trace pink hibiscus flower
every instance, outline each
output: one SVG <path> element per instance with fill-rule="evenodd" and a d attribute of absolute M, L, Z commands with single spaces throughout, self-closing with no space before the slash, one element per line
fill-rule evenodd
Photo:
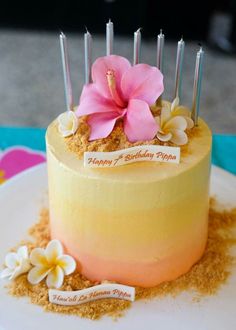
<path fill-rule="evenodd" d="M 77 116 L 89 115 L 88 122 L 91 128 L 90 140 L 93 140 L 107 137 L 112 131 L 117 120 L 123 117 L 125 134 L 131 142 L 153 139 L 158 129 L 157 124 L 150 110 L 150 106 L 154 104 L 157 99 L 163 92 L 163 77 L 160 71 L 156 67 L 152 67 L 146 64 L 139 64 L 132 66 L 126 58 L 114 55 L 97 58 L 92 67 L 92 77 L 93 83 L 85 85 L 82 92 L 79 106 L 76 112 Z"/>

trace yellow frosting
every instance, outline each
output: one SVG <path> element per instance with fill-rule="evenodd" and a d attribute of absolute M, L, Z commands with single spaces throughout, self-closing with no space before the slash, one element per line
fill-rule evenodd
<path fill-rule="evenodd" d="M 188 270 L 202 255 L 207 237 L 208 193 L 210 170 L 211 140 L 211 133 L 205 122 L 199 118 L 199 134 L 191 137 L 189 141 L 188 152 L 182 155 L 180 164 L 145 162 L 126 165 L 114 168 L 91 169 L 83 167 L 83 161 L 78 158 L 76 154 L 68 150 L 65 140 L 58 132 L 58 125 L 55 120 L 48 128 L 46 137 L 47 145 L 51 231 L 53 237 L 61 240 L 67 249 L 80 263 L 81 271 L 93 280 L 115 280 L 122 283 L 136 285 L 149 286 L 157 284 L 162 281 L 175 278 Z"/>

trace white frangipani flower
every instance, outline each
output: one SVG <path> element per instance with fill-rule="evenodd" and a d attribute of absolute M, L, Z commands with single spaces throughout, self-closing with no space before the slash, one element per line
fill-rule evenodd
<path fill-rule="evenodd" d="M 184 132 L 187 127 L 187 123 L 185 119 L 182 117 L 178 116 L 172 117 L 168 108 L 162 108 L 162 111 L 160 117 L 156 117 L 156 121 L 159 127 L 160 127 L 157 133 L 157 138 L 161 141 L 165 142 L 170 141 L 177 145 L 183 145 L 187 143 L 188 139 L 187 134 Z"/>
<path fill-rule="evenodd" d="M 194 127 L 194 123 L 192 119 L 191 118 L 189 109 L 187 107 L 179 105 L 179 97 L 176 97 L 173 101 L 172 103 L 165 101 L 164 102 L 164 107 L 168 107 L 170 109 L 172 118 L 173 117 L 175 116 L 179 116 L 184 117 L 187 123 L 187 129 L 190 129 Z"/>
<path fill-rule="evenodd" d="M 64 113 L 63 113 L 58 116 L 58 129 L 60 133 L 63 137 L 67 137 L 74 134 L 77 131 L 78 127 L 78 119 L 76 115 L 73 111 L 68 111 Z"/>
<path fill-rule="evenodd" d="M 46 283 L 49 288 L 58 288 L 62 286 L 64 279 L 64 275 L 68 275 L 75 271 L 76 266 L 76 262 L 71 256 L 63 254 L 63 248 L 59 240 L 55 240 L 50 241 L 45 249 L 41 248 L 37 248 L 33 249 L 30 255 L 30 261 L 34 267 L 29 271 L 28 276 L 28 281 L 32 284 L 37 284 L 47 277 Z"/>
<path fill-rule="evenodd" d="M 182 106 L 179 106 L 179 99 L 177 96 L 172 103 L 172 104 L 168 102 L 164 101 L 160 116 L 156 117 L 156 121 L 159 127 L 157 134 L 157 138 L 161 141 L 165 142 L 170 141 L 177 145 L 185 145 L 188 141 L 188 137 L 184 130 L 192 128 L 194 124 L 190 116 L 188 109 Z"/>
<path fill-rule="evenodd" d="M 11 252 L 7 254 L 5 258 L 5 262 L 6 268 L 1 271 L 0 276 L 0 278 L 9 278 L 7 279 L 12 280 L 14 279 L 20 275 L 28 272 L 31 267 L 30 261 L 28 255 L 28 251 L 27 246 L 22 246 L 18 248 L 17 252 Z"/>

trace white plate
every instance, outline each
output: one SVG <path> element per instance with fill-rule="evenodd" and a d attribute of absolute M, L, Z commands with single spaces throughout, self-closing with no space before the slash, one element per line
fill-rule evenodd
<path fill-rule="evenodd" d="M 68 329 L 72 330 L 84 329 L 121 329 L 138 329 L 191 330 L 197 329 L 206 330 L 220 330 L 224 329 L 231 330 L 236 329 L 236 317 L 235 313 L 236 301 L 236 268 L 227 284 L 223 286 L 217 295 L 205 298 L 199 303 L 193 303 L 191 293 L 184 293 L 176 298 L 164 298 L 147 302 L 141 301 L 134 302 L 130 310 L 126 312 L 125 316 L 114 322 L 110 317 L 104 317 L 100 320 L 94 321 L 71 316 L 49 313 L 45 313 L 41 307 L 31 304 L 27 298 L 14 298 L 8 295 L 3 280 L 0 284 L 0 330 L 27 330 Z M 46 163 L 35 167 L 18 175 L 0 187 L 0 264 L 4 259 L 5 255 L 9 249 L 26 236 L 27 229 L 36 221 L 40 208 L 46 206 L 47 196 L 47 186 Z M 236 177 L 221 169 L 213 167 L 212 174 L 212 193 L 217 196 L 224 204 L 236 206 Z"/>

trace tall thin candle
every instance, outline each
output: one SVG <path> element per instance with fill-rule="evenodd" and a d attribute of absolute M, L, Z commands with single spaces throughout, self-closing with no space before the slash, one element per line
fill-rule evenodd
<path fill-rule="evenodd" d="M 198 120 L 200 104 L 201 85 L 202 79 L 203 64 L 204 52 L 202 49 L 202 47 L 200 47 L 200 49 L 197 53 L 196 57 L 195 74 L 194 78 L 193 95 L 193 100 L 192 107 L 191 118 L 193 119 L 195 126 L 198 124 Z"/>
<path fill-rule="evenodd" d="M 165 37 L 164 34 L 162 32 L 162 30 L 160 30 L 160 34 L 157 37 L 157 67 L 162 73 L 163 71 L 163 62 L 164 46 Z"/>
<path fill-rule="evenodd" d="M 134 46 L 133 63 L 134 65 L 139 63 L 140 62 L 141 48 L 141 30 L 140 28 L 135 32 L 134 33 Z"/>
<path fill-rule="evenodd" d="M 114 28 L 113 24 L 109 18 L 109 22 L 106 25 L 106 55 L 111 55 L 113 51 L 113 46 L 114 32 Z"/>
<path fill-rule="evenodd" d="M 174 98 L 179 97 L 180 99 L 181 95 L 182 75 L 183 60 L 184 56 L 184 51 L 185 43 L 183 40 L 183 38 L 180 38 L 182 39 L 178 42 L 177 51 L 176 63 L 175 78 L 175 85 Z"/>
<path fill-rule="evenodd" d="M 61 53 L 63 72 L 64 82 L 65 96 L 67 109 L 68 111 L 73 110 L 73 99 L 71 82 L 69 65 L 68 52 L 66 38 L 66 36 L 61 31 L 60 38 L 60 43 Z"/>
<path fill-rule="evenodd" d="M 91 82 L 91 73 L 92 55 L 92 39 L 91 34 L 87 31 L 88 32 L 84 33 L 84 48 L 85 66 L 85 84 L 87 84 Z"/>

